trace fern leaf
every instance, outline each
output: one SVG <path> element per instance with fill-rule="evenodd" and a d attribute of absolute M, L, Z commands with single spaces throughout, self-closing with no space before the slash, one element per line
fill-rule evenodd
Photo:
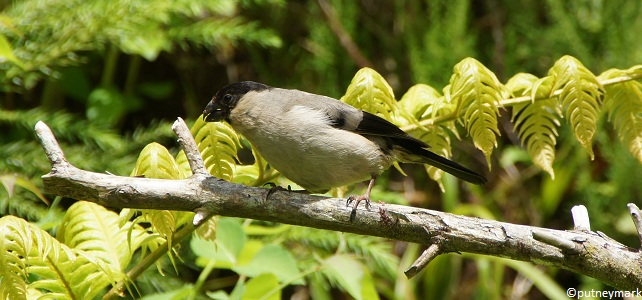
<path fill-rule="evenodd" d="M 620 139 L 627 147 L 630 152 L 642 163 L 642 83 L 635 81 L 628 81 L 626 82 L 606 87 L 605 102 L 605 108 L 608 113 L 609 120 L 613 123 Z M 600 78 L 604 77 L 607 78 L 623 76 L 627 73 L 619 70 L 609 70 L 600 75 Z"/>
<path fill-rule="evenodd" d="M 517 104 L 513 107 L 512 121 L 514 122 L 519 137 L 526 148 L 534 163 L 547 172 L 554 178 L 553 164 L 555 157 L 555 152 L 556 138 L 558 134 L 557 129 L 560 125 L 561 111 L 558 101 L 554 98 L 548 98 L 535 101 L 529 103 Z M 506 86 L 512 93 L 517 94 L 526 95 L 531 94 L 531 97 L 537 97 L 541 86 L 547 79 L 542 80 L 532 75 L 523 73 L 515 76 L 508 81 Z"/>
<path fill-rule="evenodd" d="M 199 226 L 195 231 L 196 235 L 204 239 L 204 240 L 215 241 L 216 237 L 216 231 L 219 218 L 217 217 L 212 217 L 205 223 Z"/>
<path fill-rule="evenodd" d="M 125 268 L 130 262 L 132 252 L 140 246 L 146 236 L 142 228 L 138 227 L 134 229 L 131 235 L 131 239 L 128 237 L 130 229 L 131 223 L 127 223 L 122 228 L 118 225 L 120 220 L 118 214 L 110 211 L 99 205 L 88 202 L 81 201 L 72 205 L 68 210 L 57 234 L 57 239 L 76 250 L 81 250 L 95 258 L 104 262 L 112 270 L 119 272 L 124 272 Z"/>
<path fill-rule="evenodd" d="M 12 216 L 0 217 L 0 266 L 1 264 L 0 273 L 0 299 L 26 299 L 27 295 L 27 284 L 26 280 L 27 276 L 25 261 L 31 249 L 31 243 L 32 239 L 28 235 L 29 224 L 22 219 Z"/>
<path fill-rule="evenodd" d="M 177 217 L 175 211 L 163 210 L 148 210 L 149 218 L 150 222 L 154 228 L 163 238 L 167 239 L 169 247 L 171 248 L 172 242 L 172 238 L 173 234 L 176 229 L 177 225 Z"/>
<path fill-rule="evenodd" d="M 202 118 L 198 118 L 190 130 L 194 136 L 199 149 L 203 157 L 204 163 L 210 174 L 217 177 L 228 181 L 232 181 L 235 169 L 237 158 L 237 152 L 240 147 L 239 137 L 231 127 L 231 126 L 223 122 L 205 122 Z"/>
<path fill-rule="evenodd" d="M 548 98 L 552 90 L 552 76 L 547 76 L 540 79 L 534 75 L 526 73 L 519 73 L 509 79 L 505 86 L 512 96 L 521 96 L 528 95 L 530 90 L 530 97 L 533 102 L 537 99 L 544 98 Z"/>
<path fill-rule="evenodd" d="M 92 259 L 90 255 L 84 254 L 68 247 L 51 236 L 45 231 L 19 218 L 8 216 L 0 219 L 0 247 L 3 248 L 0 258 L 3 262 L 3 266 L 0 271 L 3 277 L 1 294 L 12 299 L 25 299 L 27 290 L 40 289 L 43 293 L 43 298 L 52 299 L 76 299 L 85 298 L 92 299 L 110 283 L 107 272 L 97 263 L 98 259 Z M 25 281 L 19 279 L 27 272 L 36 275 L 38 279 L 29 285 L 25 291 Z"/>
<path fill-rule="evenodd" d="M 493 148 L 497 146 L 497 140 L 496 136 L 500 135 L 497 118 L 499 114 L 500 101 L 503 97 L 503 94 L 507 94 L 505 88 L 498 80 L 495 75 L 478 61 L 472 58 L 466 58 L 455 66 L 446 97 L 457 104 L 457 110 L 458 114 L 464 109 L 463 122 L 468 132 L 472 138 L 475 146 L 483 152 L 490 168 L 490 158 Z"/>
<path fill-rule="evenodd" d="M 382 116 L 388 120 L 392 120 L 391 113 L 396 110 L 396 103 L 392 89 L 384 78 L 374 70 L 369 68 L 363 68 L 356 73 L 347 89 L 346 93 L 340 100 L 362 110 Z"/>
<path fill-rule="evenodd" d="M 407 112 L 419 121 L 437 116 L 446 115 L 452 113 L 454 107 L 445 101 L 445 98 L 437 91 L 431 87 L 423 84 L 418 84 L 409 89 L 399 102 L 399 107 Z M 412 135 L 428 144 L 432 152 L 448 158 L 452 156 L 451 149 L 449 132 L 456 132 L 454 121 L 450 121 L 436 125 L 422 126 L 411 132 Z M 430 177 L 439 184 L 441 191 L 446 191 L 441 179 L 445 171 L 429 165 L 425 165 L 426 170 Z"/>
<path fill-rule="evenodd" d="M 142 150 L 136 163 L 136 166 L 132 172 L 132 176 L 144 176 L 149 178 L 170 179 L 181 179 L 185 177 L 182 171 L 179 167 L 174 158 L 165 147 L 157 143 L 150 143 Z"/>
<path fill-rule="evenodd" d="M 548 74 L 553 77 L 553 92 L 561 88 L 560 100 L 562 109 L 577 139 L 584 148 L 586 148 L 591 158 L 594 158 L 592 147 L 592 139 L 596 131 L 598 114 L 602 105 L 602 100 L 604 93 L 604 89 L 600 83 L 594 75 L 576 59 L 570 56 L 564 56 L 558 60 Z"/>

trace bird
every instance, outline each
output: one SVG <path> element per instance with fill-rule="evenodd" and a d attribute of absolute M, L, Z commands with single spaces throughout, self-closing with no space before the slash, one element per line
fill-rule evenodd
<path fill-rule="evenodd" d="M 366 201 L 366 207 L 370 207 L 370 197 L 376 178 L 396 161 L 419 164 L 429 164 L 468 182 L 481 185 L 487 182 L 484 176 L 455 162 L 431 152 L 426 143 L 408 134 L 392 123 L 374 114 L 359 109 L 333 98 L 292 89 L 283 89 L 251 81 L 242 81 L 225 86 L 216 92 L 203 111 L 203 119 L 207 122 L 225 121 L 238 133 L 245 137 L 269 164 L 290 180 L 311 193 L 326 193 L 329 189 L 370 180 L 364 195 L 348 197 L 346 206 L 354 200 L 353 214 L 361 201 Z"/>

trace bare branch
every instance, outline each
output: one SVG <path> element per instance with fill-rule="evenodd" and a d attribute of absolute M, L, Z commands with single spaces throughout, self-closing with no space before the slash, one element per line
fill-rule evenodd
<path fill-rule="evenodd" d="M 351 208 L 345 208 L 345 199 L 329 198 L 277 190 L 266 200 L 267 189 L 249 187 L 231 183 L 206 175 L 196 174 L 185 180 L 170 180 L 124 177 L 81 170 L 66 162 L 62 152 L 52 133 L 41 121 L 35 128 L 53 168 L 50 173 L 43 176 L 45 191 L 50 194 L 89 201 L 111 207 L 146 209 L 162 209 L 198 212 L 194 222 L 198 224 L 211 215 L 216 215 L 246 218 L 374 236 L 422 244 L 430 244 L 438 240 L 439 246 L 426 253 L 424 259 L 429 262 L 432 253 L 465 252 L 497 256 L 561 268 L 596 278 L 619 289 L 629 290 L 642 286 L 642 253 L 592 232 L 565 231 L 505 223 L 398 205 L 373 203 L 371 209 L 359 208 L 354 220 L 350 221 Z M 533 238 L 533 231 L 540 237 L 557 237 L 544 243 Z M 577 251 L 568 251 L 571 242 Z M 425 264 L 418 262 L 417 267 Z"/>

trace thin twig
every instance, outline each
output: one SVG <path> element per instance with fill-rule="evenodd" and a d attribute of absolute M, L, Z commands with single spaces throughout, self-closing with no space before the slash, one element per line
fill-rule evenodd
<path fill-rule="evenodd" d="M 442 253 L 442 251 L 439 243 L 432 243 L 420 256 L 408 269 L 404 271 L 404 273 L 408 279 L 412 278 L 422 270 L 435 258 Z"/>
<path fill-rule="evenodd" d="M 630 203 L 626 205 L 628 207 L 639 237 L 642 246 L 642 217 L 642 216 L 639 208 L 635 204 L 631 203 Z"/>
<path fill-rule="evenodd" d="M 66 159 L 62 150 L 51 130 L 44 122 L 38 121 L 35 127 L 35 131 L 37 136 L 40 141 L 51 164 L 53 169 L 61 167 L 66 167 L 70 165 Z"/>
<path fill-rule="evenodd" d="M 198 149 L 198 147 L 189 129 L 183 119 L 179 117 L 174 123 L 171 129 L 177 134 L 179 142 L 183 148 L 192 172 L 195 175 L 210 175 L 206 168 L 203 160 Z"/>
<path fill-rule="evenodd" d="M 341 23 L 334 10 L 327 0 L 318 0 L 319 5 L 327 20 L 331 30 L 336 35 L 339 40 L 341 45 L 344 47 L 348 54 L 355 62 L 360 68 L 367 67 L 373 68 L 373 64 L 362 54 L 358 47 L 349 34 L 344 28 Z"/>
<path fill-rule="evenodd" d="M 555 247 L 566 251 L 575 253 L 579 251 L 578 250 L 574 242 L 563 238 L 557 235 L 546 232 L 537 231 L 533 231 L 532 234 L 534 239 L 536 240 Z"/>
<path fill-rule="evenodd" d="M 581 205 L 577 205 L 577 206 L 572 207 L 571 211 L 573 220 L 574 222 L 574 229 L 577 230 L 586 231 L 590 231 L 591 229 L 589 217 L 588 212 L 585 206 Z"/>

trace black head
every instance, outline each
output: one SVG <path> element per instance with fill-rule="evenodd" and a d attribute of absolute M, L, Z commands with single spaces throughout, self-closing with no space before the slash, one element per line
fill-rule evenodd
<path fill-rule="evenodd" d="M 237 104 L 240 99 L 247 93 L 251 91 L 259 91 L 269 89 L 271 87 L 260 83 L 249 81 L 244 81 L 228 85 L 220 89 L 207 105 L 203 113 L 204 120 L 208 122 L 216 122 L 221 120 L 225 120 L 229 122 L 229 116 L 230 112 Z"/>

